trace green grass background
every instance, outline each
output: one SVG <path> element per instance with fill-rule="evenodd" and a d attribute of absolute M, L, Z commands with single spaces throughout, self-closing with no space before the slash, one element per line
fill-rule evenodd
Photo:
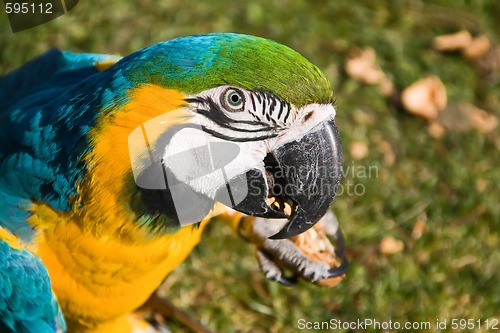
<path fill-rule="evenodd" d="M 472 103 L 500 117 L 500 94 L 499 75 L 486 78 L 458 54 L 444 54 L 431 50 L 433 36 L 465 29 L 486 34 L 496 43 L 500 42 L 500 0 L 412 1 L 303 1 L 281 0 L 234 1 L 148 0 L 135 2 L 123 0 L 81 1 L 69 14 L 36 28 L 14 34 L 10 30 L 5 13 L 0 13 L 0 73 L 5 73 L 52 47 L 81 52 L 128 54 L 142 47 L 178 36 L 219 31 L 229 31 L 252 34 L 270 38 L 296 49 L 325 71 L 332 83 L 337 99 L 337 123 L 343 140 L 346 166 L 363 167 L 376 166 L 379 174 L 370 178 L 347 176 L 343 183 L 363 184 L 365 192 L 362 196 L 344 194 L 337 198 L 333 206 L 346 235 L 351 265 L 346 280 L 332 289 L 321 288 L 302 283 L 291 289 L 265 280 L 258 270 L 252 248 L 219 223 L 213 223 L 208 229 L 202 242 L 187 261 L 167 279 L 160 292 L 217 332 L 297 332 L 298 320 L 325 321 L 335 318 L 346 321 L 369 318 L 381 321 L 425 321 L 448 320 L 448 332 L 452 318 L 492 319 L 500 317 L 500 214 L 499 129 L 486 135 L 476 130 L 448 133 L 441 139 L 432 139 L 423 120 L 397 111 L 374 87 L 364 85 L 349 78 L 342 68 L 350 50 L 372 46 L 376 50 L 381 67 L 400 90 L 428 73 L 439 76 L 447 87 L 449 103 Z M 405 242 L 405 251 L 390 256 L 382 254 L 377 247 L 384 236 L 392 236 Z M 353 140 L 366 143 L 370 153 L 362 161 L 353 161 L 347 148 Z M 413 226 L 418 219 L 426 221 L 428 229 L 420 238 L 412 235 Z M 382 146 L 386 141 L 395 153 L 395 164 L 385 163 Z M 171 327 L 174 331 L 185 332 L 174 322 Z"/>

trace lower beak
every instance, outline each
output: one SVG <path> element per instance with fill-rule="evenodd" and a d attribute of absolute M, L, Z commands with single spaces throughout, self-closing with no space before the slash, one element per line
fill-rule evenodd
<path fill-rule="evenodd" d="M 282 218 L 287 217 L 289 221 L 282 230 L 269 238 L 276 239 L 290 238 L 307 230 L 320 220 L 327 211 L 334 199 L 341 181 L 343 157 L 340 137 L 334 121 L 330 119 L 319 124 L 298 140 L 284 144 L 267 155 L 265 162 L 266 166 L 265 176 L 260 170 L 253 169 L 246 173 L 249 191 L 244 200 L 232 208 L 250 215 L 269 218 Z M 269 198 L 274 199 L 273 203 L 269 205 Z"/>

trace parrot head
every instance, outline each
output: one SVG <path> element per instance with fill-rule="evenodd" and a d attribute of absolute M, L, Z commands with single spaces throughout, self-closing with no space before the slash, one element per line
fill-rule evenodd
<path fill-rule="evenodd" d="M 166 214 L 183 224 L 199 222 L 213 207 L 213 202 L 220 202 L 238 211 L 254 216 L 269 218 L 287 218 L 289 223 L 272 238 L 288 238 L 309 229 L 326 213 L 335 197 L 340 182 L 343 159 L 340 137 L 334 119 L 333 93 L 329 82 L 318 68 L 292 49 L 267 39 L 245 35 L 224 33 L 183 37 L 148 47 L 125 58 L 119 63 L 124 69 L 124 76 L 139 84 L 153 84 L 181 92 L 185 97 L 177 112 L 171 112 L 151 122 L 169 124 L 150 147 L 151 163 L 134 173 L 136 183 L 142 191 L 142 197 L 149 209 Z M 137 131 L 144 133 L 146 126 Z"/>

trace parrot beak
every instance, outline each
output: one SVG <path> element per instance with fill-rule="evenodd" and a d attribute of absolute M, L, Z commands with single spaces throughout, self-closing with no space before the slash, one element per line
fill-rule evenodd
<path fill-rule="evenodd" d="M 244 200 L 232 208 L 249 215 L 270 218 L 288 218 L 289 221 L 282 230 L 269 238 L 274 239 L 290 238 L 307 230 L 320 220 L 327 211 L 334 199 L 341 181 L 343 158 L 340 136 L 333 120 L 329 119 L 317 125 L 298 140 L 288 142 L 268 154 L 265 160 L 265 176 L 261 171 L 253 169 L 246 173 L 249 191 Z"/>

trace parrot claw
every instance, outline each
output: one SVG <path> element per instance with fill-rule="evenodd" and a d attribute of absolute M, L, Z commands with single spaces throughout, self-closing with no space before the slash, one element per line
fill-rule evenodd
<path fill-rule="evenodd" d="M 292 275 L 291 277 L 287 277 L 283 275 L 283 272 L 279 266 L 267 255 L 261 251 L 257 251 L 256 255 L 258 260 L 260 269 L 264 274 L 267 279 L 274 281 L 286 286 L 292 286 L 296 284 L 298 280 L 296 276 Z"/>
<path fill-rule="evenodd" d="M 348 266 L 348 261 L 344 255 L 345 247 L 345 243 L 343 234 L 340 227 L 338 225 L 337 230 L 333 236 L 327 231 L 328 236 L 334 237 L 337 242 L 337 246 L 335 250 L 336 256 L 341 259 L 341 265 L 337 267 L 331 268 L 328 272 L 327 278 L 332 278 L 344 275 L 346 273 Z"/>
<path fill-rule="evenodd" d="M 348 262 L 346 258 L 344 257 L 342 257 L 342 261 L 341 266 L 332 268 L 328 271 L 328 275 L 327 275 L 326 279 L 337 277 L 345 275 L 346 272 L 348 267 Z"/>
<path fill-rule="evenodd" d="M 260 269 L 268 279 L 275 281 L 287 286 L 295 285 L 300 278 L 312 283 L 316 283 L 322 280 L 343 276 L 345 274 L 348 264 L 344 256 L 344 238 L 333 213 L 328 213 L 321 220 L 326 235 L 336 240 L 335 258 L 341 260 L 341 264 L 337 267 L 330 267 L 326 262 L 315 260 L 306 255 L 298 245 L 289 239 L 269 239 L 269 235 L 272 235 L 275 230 L 284 221 L 259 218 L 247 217 L 242 220 L 239 226 L 239 230 L 240 234 L 257 247 L 257 257 Z M 290 276 L 284 272 L 291 272 Z"/>

